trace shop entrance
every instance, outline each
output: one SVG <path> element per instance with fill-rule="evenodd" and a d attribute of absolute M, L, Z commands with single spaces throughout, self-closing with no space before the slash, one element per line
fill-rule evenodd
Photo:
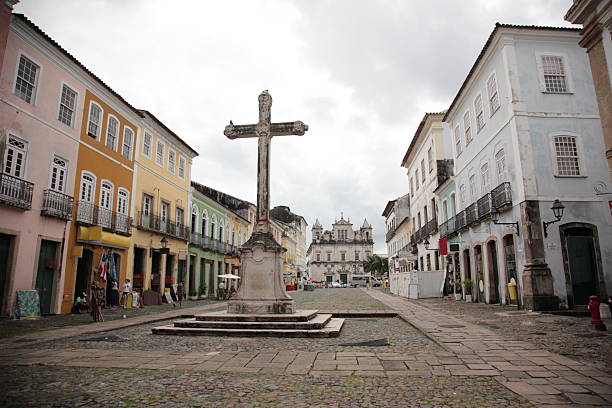
<path fill-rule="evenodd" d="M 511 234 L 503 238 L 503 246 L 505 262 L 505 270 L 507 282 L 505 283 L 512 283 L 516 284 L 517 292 L 517 300 L 511 300 L 510 297 L 509 292 L 507 292 L 507 300 L 508 304 L 514 304 L 518 303 L 518 299 L 520 299 L 520 295 L 518 295 L 518 278 L 517 274 L 514 242 L 514 238 Z"/>
<path fill-rule="evenodd" d="M 190 255 L 189 270 L 188 296 L 195 296 L 196 292 L 195 282 L 196 278 L 195 276 L 196 256 L 194 255 Z"/>
<path fill-rule="evenodd" d="M 73 304 L 76 297 L 81 296 L 84 294 L 89 294 L 89 287 L 91 276 L 92 265 L 93 257 L 93 251 L 88 249 L 84 248 L 81 256 L 78 261 L 77 266 L 77 273 L 75 283 L 75 288 L 73 296 Z"/>
<path fill-rule="evenodd" d="M 45 240 L 41 240 L 36 279 L 36 289 L 39 293 L 40 307 L 42 315 L 47 315 L 53 313 L 52 301 L 53 303 L 53 292 L 56 270 L 59 265 L 57 250 L 58 245 L 56 242 Z"/>
<path fill-rule="evenodd" d="M 133 277 L 133 289 L 144 289 L 144 284 L 146 252 L 145 248 L 134 247 Z"/>
<path fill-rule="evenodd" d="M 0 310 L 3 310 L 4 302 L 6 298 L 7 287 L 9 271 L 9 257 L 10 253 L 11 243 L 12 236 L 4 234 L 0 234 Z"/>
<path fill-rule="evenodd" d="M 496 241 L 491 241 L 487 243 L 489 263 L 488 261 L 489 289 L 489 303 L 500 303 L 499 288 L 499 270 L 498 263 L 497 248 Z"/>
<path fill-rule="evenodd" d="M 482 246 L 479 245 L 474 248 L 475 254 L 476 279 L 474 283 L 476 296 L 478 302 L 485 302 L 484 270 L 483 265 L 483 259 Z"/>
<path fill-rule="evenodd" d="M 152 261 L 151 274 L 152 282 L 151 289 L 156 292 L 161 293 L 160 290 L 161 286 L 160 279 L 160 275 L 161 269 L 160 271 L 161 254 L 157 251 L 152 253 Z"/>
<path fill-rule="evenodd" d="M 208 277 L 208 296 L 210 297 L 214 297 L 215 293 L 215 284 L 214 286 L 215 279 L 214 262 L 215 261 L 211 260 L 207 262 L 209 263 Z"/>

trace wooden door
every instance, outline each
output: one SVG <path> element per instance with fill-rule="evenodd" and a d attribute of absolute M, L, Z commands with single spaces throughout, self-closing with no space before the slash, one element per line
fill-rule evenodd
<path fill-rule="evenodd" d="M 0 234 L 0 308 L 1 308 L 5 299 L 6 289 L 6 284 L 8 280 L 9 270 L 9 257 L 11 241 L 11 236 L 3 234 Z"/>
<path fill-rule="evenodd" d="M 36 280 L 36 289 L 39 294 L 41 313 L 43 315 L 47 315 L 52 313 L 53 287 L 56 267 L 59 263 L 57 257 L 57 243 L 52 241 L 42 240 L 39 255 Z"/>
<path fill-rule="evenodd" d="M 597 275 L 593 236 L 579 236 L 571 235 L 571 230 L 566 239 L 568 258 L 574 301 L 575 305 L 587 305 L 589 296 L 598 295 L 597 282 Z"/>

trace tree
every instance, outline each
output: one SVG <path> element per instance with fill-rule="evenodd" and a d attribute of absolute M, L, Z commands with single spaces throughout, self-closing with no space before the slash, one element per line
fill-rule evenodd
<path fill-rule="evenodd" d="M 388 271 L 388 259 L 381 257 L 377 255 L 372 255 L 367 257 L 367 259 L 363 262 L 363 266 L 365 271 L 370 273 L 374 276 L 378 275 L 379 278 Z"/>

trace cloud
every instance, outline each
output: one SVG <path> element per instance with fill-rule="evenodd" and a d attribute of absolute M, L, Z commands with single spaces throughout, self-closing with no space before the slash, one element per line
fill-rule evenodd
<path fill-rule="evenodd" d="M 257 146 L 256 140 L 228 140 L 221 132 L 230 119 L 238 125 L 257 121 L 257 94 L 268 88 L 273 97 L 272 121 L 302 120 L 311 127 L 305 136 L 275 138 L 272 143 L 271 204 L 289 206 L 313 225 L 317 216 L 327 229 L 342 210 L 359 227 L 365 217 L 374 226 L 375 252 L 386 252 L 384 221 L 380 215 L 387 201 L 407 192 L 407 180 L 400 161 L 424 112 L 447 108 L 497 21 L 517 24 L 566 25 L 562 18 L 572 1 L 489 0 L 455 1 L 342 0 L 292 1 L 253 0 L 220 2 L 141 0 L 124 1 L 110 0 L 23 0 L 15 9 L 27 16 L 136 107 L 150 110 L 201 154 L 193 163 L 193 179 L 255 203 Z"/>

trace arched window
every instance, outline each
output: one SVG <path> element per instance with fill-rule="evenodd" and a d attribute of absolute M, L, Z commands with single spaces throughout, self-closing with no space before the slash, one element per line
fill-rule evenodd
<path fill-rule="evenodd" d="M 99 105 L 92 101 L 90 104 L 87 133 L 91 137 L 95 139 L 99 139 L 101 132 L 102 119 L 103 111 Z"/>
<path fill-rule="evenodd" d="M 107 180 L 103 180 L 101 183 L 100 199 L 98 215 L 98 225 L 109 228 L 111 226 L 112 218 L 113 189 L 113 184 Z"/>
<path fill-rule="evenodd" d="M 202 214 L 201 226 L 201 230 L 203 235 L 207 235 L 208 218 L 208 214 L 206 210 L 204 210 Z"/>
<path fill-rule="evenodd" d="M 482 193 L 483 195 L 489 192 L 490 190 L 490 183 L 489 172 L 488 163 L 486 162 L 481 165 L 481 183 Z"/>
<path fill-rule="evenodd" d="M 231 243 L 232 245 L 236 245 L 235 239 L 236 237 L 236 232 L 235 228 L 236 227 L 232 228 L 231 239 Z"/>
<path fill-rule="evenodd" d="M 134 133 L 132 129 L 125 127 L 124 130 L 122 156 L 131 161 L 132 155 L 133 137 Z"/>
<path fill-rule="evenodd" d="M 191 226 L 192 232 L 196 233 L 197 219 L 198 209 L 196 205 L 194 204 L 192 205 L 191 216 Z M 201 233 L 204 233 L 204 230 L 202 230 Z"/>
<path fill-rule="evenodd" d="M 215 237 L 215 231 L 217 223 L 216 215 L 213 214 L 211 220 L 211 224 L 210 237 L 214 239 Z"/>
<path fill-rule="evenodd" d="M 504 148 L 501 148 L 496 152 L 495 157 L 496 166 L 497 170 L 498 182 L 502 182 L 505 181 L 506 177 L 506 173 L 505 154 Z"/>
<path fill-rule="evenodd" d="M 82 173 L 81 185 L 80 200 L 89 203 L 93 203 L 94 198 L 95 194 L 96 176 L 91 173 L 87 172 Z"/>
<path fill-rule="evenodd" d="M 110 115 L 108 117 L 107 130 L 106 141 L 106 145 L 110 150 L 116 151 L 117 147 L 117 143 L 119 131 L 119 122 L 114 116 Z"/>
<path fill-rule="evenodd" d="M 117 230 L 123 232 L 127 232 L 129 220 L 128 215 L 129 192 L 124 188 L 119 188 L 118 191 L 117 209 L 116 226 Z"/>
<path fill-rule="evenodd" d="M 222 218 L 219 222 L 219 231 L 218 240 L 223 242 L 224 232 L 225 228 L 225 224 L 223 219 Z"/>

